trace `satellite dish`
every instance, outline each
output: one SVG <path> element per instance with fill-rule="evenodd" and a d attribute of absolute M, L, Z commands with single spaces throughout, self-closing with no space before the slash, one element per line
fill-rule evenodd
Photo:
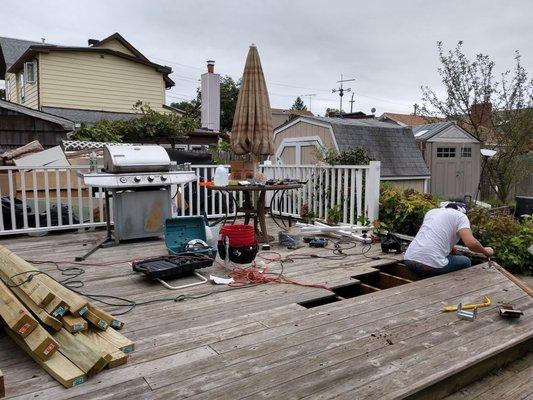
<path fill-rule="evenodd" d="M 375 114 L 374 113 L 376 112 L 376 108 L 374 106 L 371 110 L 371 113 Z"/>

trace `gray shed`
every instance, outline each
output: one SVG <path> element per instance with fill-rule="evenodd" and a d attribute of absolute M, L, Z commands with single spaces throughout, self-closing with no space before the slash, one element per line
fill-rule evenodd
<path fill-rule="evenodd" d="M 379 121 L 375 119 L 355 119 L 312 117 L 305 116 L 294 119 L 274 130 L 275 161 L 285 164 L 311 165 L 316 163 L 317 149 L 326 148 L 333 148 L 339 151 L 344 151 L 359 147 L 364 148 L 372 158 L 381 162 L 381 179 L 393 182 L 400 186 L 413 188 L 422 191 L 426 189 L 430 177 L 430 173 L 416 144 L 410 128 L 400 127 L 398 125 Z"/>
<path fill-rule="evenodd" d="M 412 128 L 415 139 L 431 172 L 430 190 L 432 194 L 449 198 L 461 198 L 466 195 L 475 196 L 479 181 L 481 157 L 481 142 L 454 122 L 441 122 L 431 124 L 419 125 Z"/>

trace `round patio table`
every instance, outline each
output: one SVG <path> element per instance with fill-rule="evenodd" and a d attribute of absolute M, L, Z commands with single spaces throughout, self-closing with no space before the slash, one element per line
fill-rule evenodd
<path fill-rule="evenodd" d="M 238 185 L 218 186 L 208 186 L 207 189 L 228 193 L 235 205 L 236 213 L 240 212 L 244 212 L 244 220 L 245 224 L 249 224 L 250 220 L 253 218 L 257 240 L 262 243 L 269 243 L 271 240 L 268 234 L 266 224 L 266 213 L 271 209 L 271 205 L 279 191 L 282 198 L 287 190 L 299 189 L 303 186 L 297 182 L 293 184 L 267 185 L 252 185 L 242 186 Z M 237 192 L 241 192 L 243 196 L 243 205 L 239 206 L 233 194 Z M 274 191 L 270 206 L 266 206 L 266 191 Z M 258 195 L 251 199 L 254 192 Z"/>

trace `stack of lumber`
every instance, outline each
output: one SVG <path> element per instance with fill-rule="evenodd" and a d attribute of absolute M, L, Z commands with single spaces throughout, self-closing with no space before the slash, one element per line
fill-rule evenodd
<path fill-rule="evenodd" d="M 118 332 L 123 326 L 122 322 L 90 302 L 85 298 L 65 287 L 4 247 L 0 245 L 0 321 L 4 322 L 7 334 L 49 374 L 67 388 L 81 384 L 107 367 L 112 368 L 126 363 L 128 356 L 134 349 L 134 343 Z M 4 382 L 0 372 L 0 383 Z"/>

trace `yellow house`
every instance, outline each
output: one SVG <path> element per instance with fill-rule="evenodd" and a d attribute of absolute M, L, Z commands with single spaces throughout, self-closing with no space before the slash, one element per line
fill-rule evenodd
<path fill-rule="evenodd" d="M 180 112 L 165 105 L 165 91 L 175 84 L 169 77 L 172 71 L 170 67 L 153 63 L 118 33 L 112 35 L 102 40 L 89 39 L 87 47 L 61 46 L 8 38 L 0 38 L 0 77 L 5 78 L 6 100 L 65 118 L 75 122 L 94 122 L 104 119 L 128 119 L 137 117 L 133 105 L 140 100 L 156 111 Z"/>

